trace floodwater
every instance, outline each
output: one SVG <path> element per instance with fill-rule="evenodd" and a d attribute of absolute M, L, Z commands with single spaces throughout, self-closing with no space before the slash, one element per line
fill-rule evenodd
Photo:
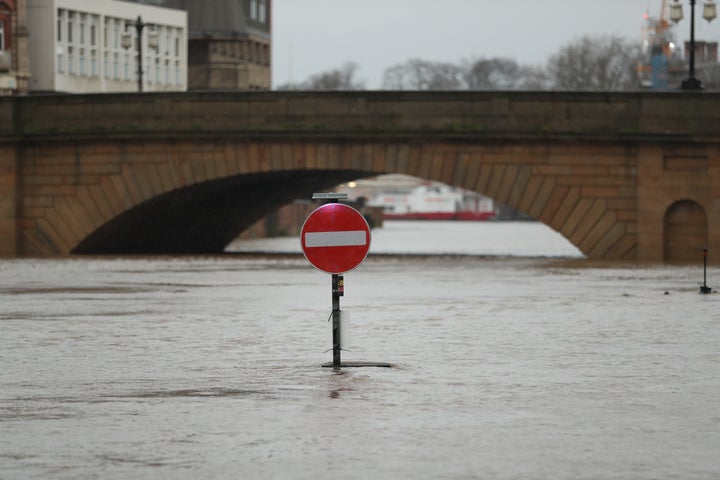
<path fill-rule="evenodd" d="M 444 239 L 471 236 L 468 226 L 445 226 L 438 232 L 410 222 L 375 232 L 370 256 L 362 266 L 346 275 L 342 310 L 351 314 L 352 343 L 342 359 L 391 362 L 394 368 L 321 368 L 331 357 L 327 320 L 331 310 L 330 277 L 310 266 L 300 254 L 2 260 L 0 264 L 0 479 L 196 479 L 440 478 L 545 479 L 717 479 L 720 474 L 720 295 L 698 295 L 702 266 L 642 266 L 588 262 L 537 224 L 477 226 L 478 237 L 498 235 L 496 248 L 534 257 L 436 255 L 424 256 L 373 255 L 375 248 L 393 250 L 393 238 L 423 240 L 430 254 L 447 248 Z M 708 271 L 708 284 L 720 283 L 720 268 Z M 533 241 L 515 245 L 518 234 Z"/>

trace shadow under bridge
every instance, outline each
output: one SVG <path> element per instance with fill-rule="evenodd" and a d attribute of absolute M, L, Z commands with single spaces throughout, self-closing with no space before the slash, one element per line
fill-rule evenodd
<path fill-rule="evenodd" d="M 317 170 L 284 171 L 234 176 L 205 182 L 185 187 L 162 194 L 130 209 L 100 227 L 81 242 L 73 249 L 73 253 L 94 254 L 219 253 L 245 229 L 283 205 L 300 198 L 311 198 L 312 193 L 325 190 L 346 181 L 371 175 L 367 172 L 348 170 L 325 171 Z"/>

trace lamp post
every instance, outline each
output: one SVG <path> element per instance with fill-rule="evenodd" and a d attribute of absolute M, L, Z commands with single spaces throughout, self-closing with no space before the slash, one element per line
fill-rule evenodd
<path fill-rule="evenodd" d="M 681 90 L 701 90 L 702 86 L 701 81 L 695 77 L 695 8 L 696 0 L 690 0 L 691 9 L 690 20 L 690 39 L 689 74 L 689 78 L 683 81 L 681 85 Z M 716 4 L 711 0 L 704 2 L 703 14 L 703 18 L 709 22 L 716 18 Z M 670 19 L 676 23 L 683 19 L 683 15 L 682 6 L 678 0 L 674 0 L 673 4 L 671 4 Z"/>
<path fill-rule="evenodd" d="M 136 31 L 137 41 L 138 68 L 137 72 L 138 76 L 138 92 L 143 92 L 143 63 L 142 59 L 143 55 L 142 46 L 142 33 L 144 28 L 152 25 L 143 22 L 141 16 L 139 16 L 135 22 L 125 22 L 125 30 L 121 38 L 121 44 L 123 48 L 128 49 L 132 46 L 132 37 L 131 33 L 127 31 L 128 26 L 134 27 Z M 148 34 L 148 47 L 154 49 L 158 49 L 159 39 L 157 32 L 151 29 L 151 30 Z"/>

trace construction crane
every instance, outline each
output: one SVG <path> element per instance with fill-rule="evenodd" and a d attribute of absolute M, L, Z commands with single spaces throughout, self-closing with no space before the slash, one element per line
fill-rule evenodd
<path fill-rule="evenodd" d="M 675 42 L 671 24 L 669 20 L 670 16 L 670 6 L 668 0 L 662 0 L 659 17 L 652 17 L 647 11 L 643 16 L 646 24 L 643 30 L 643 59 L 638 66 L 638 76 L 641 88 L 665 90 L 669 85 L 669 78 L 675 74 L 675 70 L 682 71 L 683 64 L 680 50 Z"/>

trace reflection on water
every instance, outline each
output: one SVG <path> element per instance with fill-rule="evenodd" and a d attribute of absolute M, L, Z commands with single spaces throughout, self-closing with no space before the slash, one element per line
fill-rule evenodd
<path fill-rule="evenodd" d="M 373 229 L 370 254 L 420 254 L 533 257 L 582 257 L 581 252 L 560 234 L 540 222 L 473 222 L 451 221 L 385 221 L 382 228 Z M 251 239 L 237 240 L 227 247 L 229 252 L 260 252 L 301 253 L 300 240 L 295 237 L 280 237 L 267 239 Z"/>
<path fill-rule="evenodd" d="M 348 274 L 342 305 L 353 316 L 353 349 L 343 353 L 343 360 L 391 361 L 395 368 L 322 369 L 330 357 L 326 325 L 331 301 L 329 276 L 312 269 L 301 256 L 262 257 L 228 255 L 214 257 L 29 259 L 0 261 L 0 478 L 377 478 L 717 478 L 720 474 L 720 352 L 719 295 L 698 295 L 701 268 L 594 264 L 576 259 L 372 256 L 358 269 Z M 719 281 L 720 269 L 710 269 L 707 282 Z"/>

